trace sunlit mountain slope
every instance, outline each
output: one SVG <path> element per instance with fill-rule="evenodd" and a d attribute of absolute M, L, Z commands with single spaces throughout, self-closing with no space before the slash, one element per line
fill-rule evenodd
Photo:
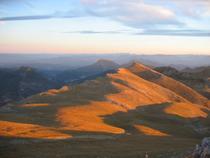
<path fill-rule="evenodd" d="M 145 151 L 152 147 L 154 142 L 161 145 L 161 140 L 170 141 L 172 139 L 178 140 L 183 143 L 186 139 L 190 142 L 193 142 L 204 135 L 209 133 L 209 129 L 208 125 L 210 121 L 209 116 L 209 110 L 206 104 L 207 99 L 181 83 L 154 71 L 140 64 L 134 64 L 128 68 L 120 68 L 115 72 L 109 73 L 104 76 L 75 85 L 70 87 L 64 86 L 64 88 L 57 90 L 50 90 L 46 92 L 35 95 L 16 104 L 9 104 L 0 109 L 0 137 L 12 139 L 16 138 L 27 139 L 25 138 L 38 139 L 65 139 L 69 140 L 80 139 L 116 139 L 116 141 L 127 138 L 128 147 L 135 137 L 139 140 L 139 144 L 146 142 L 150 144 L 142 148 Z M 173 149 L 178 150 L 176 144 L 172 145 Z M 153 151 L 157 153 L 162 151 Z M 164 146 L 165 150 L 168 147 Z M 138 139 L 140 137 L 145 139 Z"/>

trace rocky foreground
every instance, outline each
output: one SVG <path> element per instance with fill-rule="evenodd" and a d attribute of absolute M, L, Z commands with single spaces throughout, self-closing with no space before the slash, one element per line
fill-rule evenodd
<path fill-rule="evenodd" d="M 191 158 L 210 158 L 210 137 L 207 137 L 203 139 L 201 144 L 200 145 L 196 145 L 196 147 L 191 156 L 188 157 Z"/>

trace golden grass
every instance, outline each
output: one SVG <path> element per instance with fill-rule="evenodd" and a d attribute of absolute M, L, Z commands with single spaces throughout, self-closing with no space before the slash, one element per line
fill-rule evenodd
<path fill-rule="evenodd" d="M 103 120 L 103 116 L 111 115 L 118 112 L 127 112 L 127 110 L 134 109 L 137 107 L 168 102 L 172 102 L 176 100 L 187 102 L 186 100 L 172 92 L 160 86 L 140 78 L 126 69 L 119 69 L 118 73 L 112 74 L 108 74 L 108 80 L 110 80 L 111 85 L 103 84 L 105 80 L 98 80 L 98 86 L 100 87 L 95 87 L 101 89 L 105 86 L 107 89 L 111 89 L 106 86 L 112 86 L 117 89 L 118 93 L 110 93 L 106 94 L 106 91 L 104 91 L 105 95 L 104 94 L 105 100 L 101 101 L 91 101 L 85 104 L 77 104 L 60 108 L 58 111 L 57 118 L 59 122 L 63 125 L 63 129 L 67 130 L 89 132 L 104 132 L 108 133 L 121 134 L 125 132 L 122 128 L 115 127 L 105 123 Z M 97 90 L 91 89 L 92 95 L 97 95 Z M 92 86 L 88 84 L 86 88 L 94 87 Z M 86 98 L 86 96 L 82 96 L 82 98 Z M 84 86 L 87 84 L 83 84 Z"/>
<path fill-rule="evenodd" d="M 173 104 L 164 109 L 164 112 L 168 114 L 171 114 L 186 118 L 193 118 L 200 117 L 207 118 L 208 114 L 201 110 L 202 106 L 194 104 L 186 103 L 173 103 Z"/>
<path fill-rule="evenodd" d="M 199 108 L 171 90 L 152 82 L 146 80 L 133 73 L 127 69 L 119 69 L 117 73 L 109 74 L 105 77 L 90 81 L 87 81 L 81 84 L 72 87 L 70 91 L 68 85 L 58 90 L 50 90 L 27 99 L 26 102 L 31 104 L 25 104 L 18 106 L 13 106 L 9 114 L 6 113 L 2 114 L 4 120 L 16 121 L 28 123 L 32 123 L 49 126 L 55 126 L 59 128 L 56 130 L 68 130 L 74 132 L 74 131 L 81 132 L 95 132 L 117 134 L 124 134 L 126 129 L 118 127 L 119 124 L 111 125 L 104 121 L 104 117 L 120 112 L 127 112 L 128 110 L 135 109 L 141 106 L 156 105 L 167 103 L 182 102 L 193 107 L 181 106 L 177 103 L 172 105 L 179 105 L 178 107 L 171 106 L 164 111 L 169 114 L 175 114 L 181 116 L 185 116 L 192 118 L 199 116 L 205 116 L 208 115 Z M 47 138 L 51 135 L 62 134 L 54 129 L 42 126 L 31 124 L 24 124 L 25 129 L 24 129 L 26 137 L 36 137 Z M 33 135 L 29 131 L 29 129 L 34 129 L 34 126 L 40 128 L 41 134 L 36 130 Z M 13 132 L 8 132 L 8 135 L 18 136 L 14 128 Z M 21 107 L 46 107 L 44 108 L 29 108 L 25 109 Z M 20 125 L 15 125 L 19 130 L 22 124 L 21 122 Z M 7 130 L 3 130 L 6 136 Z M 133 123 L 129 125 L 133 127 Z M 24 133 L 20 136 L 24 137 Z M 197 111 L 196 114 L 192 111 Z M 55 97 L 51 97 L 52 94 Z"/>
<path fill-rule="evenodd" d="M 106 95 L 107 99 L 117 103 L 128 109 L 134 109 L 139 106 L 143 105 L 158 104 L 168 102 L 177 101 L 186 101 L 185 99 L 179 96 L 173 92 L 158 85 L 151 82 L 145 80 L 130 72 L 129 70 L 125 69 L 119 69 L 118 73 L 114 74 L 108 74 L 109 78 L 113 81 L 112 84 L 115 87 L 119 90 L 119 93 Z"/>
<path fill-rule="evenodd" d="M 34 103 L 32 104 L 27 104 L 19 105 L 22 107 L 45 107 L 50 105 L 47 103 Z"/>
<path fill-rule="evenodd" d="M 41 97 L 43 95 L 51 96 L 55 96 L 55 95 L 64 93 L 69 91 L 70 90 L 69 86 L 63 86 L 62 88 L 58 89 L 51 89 L 46 92 L 44 92 L 40 93 Z"/>
<path fill-rule="evenodd" d="M 14 151 L 6 148 L 6 150 L 13 154 L 20 154 L 20 157 L 51 157 L 57 154 L 61 157 L 96 157 L 96 150 L 100 154 L 99 157 L 142 157 L 138 154 L 153 150 L 155 153 L 153 157 L 159 157 L 156 152 L 160 152 L 162 157 L 165 157 L 161 154 L 172 149 L 176 150 L 191 146 L 195 144 L 197 137 L 201 135 L 193 130 L 193 120 L 192 127 L 187 124 L 185 119 L 177 119 L 174 115 L 186 118 L 192 118 L 199 117 L 206 118 L 207 114 L 201 109 L 204 107 L 188 102 L 181 94 L 173 92 L 176 87 L 171 81 L 172 88 L 166 88 L 167 80 L 163 80 L 164 85 L 146 80 L 126 69 L 119 69 L 118 73 L 109 74 L 105 77 L 90 81 L 74 86 L 70 89 L 66 88 L 58 90 L 52 90 L 33 96 L 22 102 L 22 105 L 5 107 L 6 109 L 0 110 L 0 119 L 8 121 L 0 121 L 0 137 L 48 139 L 64 139 L 74 137 L 62 132 L 73 133 L 76 139 L 71 141 L 56 141 L 50 142 L 44 141 L 40 143 L 32 143 L 30 147 L 28 144 L 21 144 L 21 150 Z M 90 135 L 96 135 L 114 134 L 124 134 L 125 130 L 131 134 L 112 140 L 93 140 L 87 137 Z M 8 148 L 12 143 L 6 139 Z M 23 107 L 44 107 L 42 108 L 21 108 Z M 31 156 L 23 156 L 24 152 Z M 142 133 L 137 135 L 136 131 Z M 15 150 L 20 146 L 16 145 Z M 1 151 L 5 151 L 5 146 Z M 202 121 L 205 119 L 196 119 Z M 114 135 L 110 138 L 116 138 Z M 134 153 L 135 156 L 129 155 Z M 5 152 L 5 156 L 9 155 Z"/>
<path fill-rule="evenodd" d="M 167 134 L 156 129 L 151 128 L 143 125 L 134 125 L 135 128 L 140 132 L 146 135 L 151 136 L 158 136 L 162 137 L 167 136 L 171 136 Z"/>
<path fill-rule="evenodd" d="M 64 127 L 63 129 L 65 129 L 75 131 L 97 132 L 101 132 L 117 134 L 121 134 L 125 132 L 124 129 L 123 129 L 106 124 L 103 120 L 103 116 L 112 114 L 119 111 L 124 111 L 126 110 L 120 107 L 121 106 L 112 105 L 111 103 L 101 102 L 91 102 L 91 103 L 87 105 L 83 105 L 79 106 L 79 105 L 71 107 L 67 107 L 59 109 L 58 116 L 57 114 L 58 119 Z"/>
<path fill-rule="evenodd" d="M 28 138 L 45 139 L 64 139 L 71 138 L 71 135 L 61 133 L 57 131 L 55 130 L 57 129 L 42 126 L 38 125 L 22 123 L 11 122 L 7 121 L 0 121 L 0 136 L 11 137 L 24 138 Z"/>
<path fill-rule="evenodd" d="M 196 104 L 200 104 L 207 105 L 208 101 L 208 99 L 201 95 L 191 88 L 178 81 L 175 80 L 160 73 L 150 68 L 140 64 L 136 63 L 129 68 L 130 71 L 139 76 L 145 79 L 153 82 L 174 92 L 180 96 L 181 96 L 191 102 Z"/>

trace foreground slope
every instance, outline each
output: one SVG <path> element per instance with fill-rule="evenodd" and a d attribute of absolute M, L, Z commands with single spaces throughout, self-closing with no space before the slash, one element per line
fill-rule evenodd
<path fill-rule="evenodd" d="M 27 145 L 14 146 L 22 157 L 34 157 L 31 153 L 34 149 L 37 154 L 46 157 L 51 157 L 59 151 L 60 157 L 70 156 L 77 157 L 90 157 L 105 156 L 112 157 L 116 156 L 127 157 L 137 157 L 144 154 L 144 152 L 149 151 L 155 156 L 162 154 L 170 148 L 177 152 L 187 149 L 196 143 L 200 137 L 202 137 L 209 132 L 208 126 L 209 122 L 209 109 L 203 105 L 202 96 L 197 97 L 197 93 L 188 94 L 192 100 L 169 87 L 164 86 L 144 79 L 134 73 L 133 68 L 131 67 L 127 69 L 123 68 L 117 70 L 117 72 L 108 74 L 99 78 L 76 85 L 69 88 L 65 87 L 59 90 L 53 90 L 33 96 L 17 104 L 10 104 L 0 109 L 0 135 L 5 144 L 10 144 L 15 140 L 25 140 Z M 38 144 L 27 142 L 28 138 L 41 140 L 46 139 L 57 140 L 50 144 L 57 147 L 55 151 L 48 148 L 49 143 L 45 141 Z M 90 141 L 89 145 L 84 148 L 84 141 Z M 42 146 L 37 152 L 36 145 Z M 7 152 L 11 154 L 9 150 L 12 146 L 7 147 L 9 148 Z M 61 146 L 66 146 L 64 151 Z M 21 150 L 28 149 L 22 153 Z M 48 153 L 42 152 L 51 150 Z M 154 145 L 159 146 L 155 149 Z M 95 150 L 100 151 L 98 154 Z M 100 144 L 101 149 L 97 144 Z"/>

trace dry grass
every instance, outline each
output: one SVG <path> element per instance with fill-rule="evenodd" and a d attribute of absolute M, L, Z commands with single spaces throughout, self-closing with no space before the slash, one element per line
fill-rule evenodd
<path fill-rule="evenodd" d="M 139 106 L 143 105 L 158 104 L 166 102 L 180 101 L 185 102 L 186 100 L 175 93 L 158 85 L 145 80 L 130 72 L 129 70 L 125 69 L 119 69 L 118 73 L 112 74 L 109 75 L 109 77 L 113 82 L 112 81 L 113 86 L 117 88 L 119 92 L 119 93 L 112 94 L 106 95 L 106 98 L 111 101 L 128 109 L 134 109 Z"/>
<path fill-rule="evenodd" d="M 182 83 L 164 75 L 145 66 L 137 63 L 136 63 L 131 67 L 129 69 L 130 71 L 139 76 L 145 79 L 155 83 L 172 91 L 186 99 L 191 102 L 197 104 L 207 105 L 208 103 L 208 99 L 204 97 L 197 92 Z"/>
<path fill-rule="evenodd" d="M 94 132 L 116 134 L 124 134 L 127 129 L 124 127 L 118 126 L 122 123 L 118 124 L 112 125 L 104 121 L 104 117 L 113 115 L 119 112 L 126 112 L 130 110 L 151 105 L 156 106 L 160 104 L 167 103 L 182 102 L 179 104 L 173 104 L 174 106 L 167 107 L 165 111 L 168 114 L 174 114 L 191 118 L 208 115 L 206 113 L 199 109 L 197 105 L 191 104 L 185 99 L 172 91 L 152 82 L 145 80 L 134 74 L 127 69 L 121 69 L 116 73 L 107 75 L 106 77 L 97 79 L 92 81 L 88 81 L 76 86 L 73 86 L 70 92 L 67 86 L 59 90 L 53 91 L 53 94 L 60 92 L 60 95 L 37 95 L 29 98 L 18 106 L 12 106 L 12 111 L 9 113 L 0 113 L 3 120 L 13 122 L 15 121 L 28 124 L 36 124 L 45 127 L 49 126 L 53 128 L 55 127 L 59 130 L 65 130 L 70 132 Z M 131 126 L 134 124 L 130 123 L 130 124 Z M 181 108 L 184 110 L 179 110 Z M 163 112 L 161 111 L 157 113 Z"/>
<path fill-rule="evenodd" d="M 34 104 L 27 104 L 19 105 L 22 107 L 42 107 L 49 106 L 49 104 L 47 103 L 38 103 Z"/>
<path fill-rule="evenodd" d="M 201 117 L 205 118 L 209 115 L 201 109 L 203 109 L 203 107 L 202 106 L 188 103 L 173 103 L 173 104 L 164 109 L 164 110 L 167 114 L 171 114 L 186 118 L 194 118 Z"/>
<path fill-rule="evenodd" d="M 140 77 L 138 73 L 145 70 L 150 71 L 147 67 L 140 66 L 129 69 L 119 69 L 118 73 L 109 74 L 105 77 L 90 81 L 71 87 L 71 90 L 65 88 L 58 90 L 50 90 L 39 95 L 33 96 L 23 101 L 18 105 L 5 106 L 5 110 L 0 110 L 0 137 L 10 137 L 5 140 L 5 144 L 12 144 L 9 142 L 17 138 L 21 139 L 31 138 L 28 140 L 39 139 L 56 139 L 63 138 L 67 140 L 60 140 L 53 143 L 45 142 L 40 142 L 40 144 L 23 144 L 17 147 L 17 152 L 13 152 L 20 157 L 54 157 L 56 153 L 59 157 L 106 157 L 136 157 L 143 156 L 146 151 L 150 150 L 153 157 L 157 157 L 166 151 L 181 151 L 190 147 L 203 135 L 198 133 L 194 130 L 197 124 L 205 120 L 209 120 L 208 109 L 203 110 L 204 106 L 190 103 L 191 102 L 200 102 L 203 100 L 197 94 L 170 79 L 163 77 L 152 70 L 152 73 L 146 74 L 144 79 Z M 103 137 L 104 135 L 109 136 L 115 140 L 97 139 Z M 89 135 L 98 136 L 93 139 L 87 139 Z M 12 153 L 9 145 L 7 152 Z M 32 155 L 36 152 L 37 156 Z M 209 122 L 206 122 L 207 127 Z"/>
<path fill-rule="evenodd" d="M 169 135 L 156 129 L 151 128 L 143 125 L 134 125 L 135 128 L 140 132 L 146 135 L 153 136 L 161 136 L 159 137 L 169 136 Z"/>
<path fill-rule="evenodd" d="M 20 123 L 5 121 L 0 121 L 0 135 L 1 137 L 5 137 L 28 138 L 45 139 L 64 139 L 71 138 L 71 136 L 60 132 L 53 128 L 44 127 L 44 126 L 30 124 Z"/>
<path fill-rule="evenodd" d="M 55 95 L 64 93 L 69 91 L 70 90 L 69 86 L 63 86 L 62 88 L 58 89 L 51 89 L 46 92 L 44 92 L 40 93 L 41 97 L 43 95 L 51 96 L 55 96 Z"/>
<path fill-rule="evenodd" d="M 106 124 L 103 120 L 103 116 L 112 114 L 119 111 L 124 111 L 126 110 L 118 106 L 116 106 L 110 103 L 102 102 L 92 102 L 88 105 L 79 105 L 71 107 L 67 107 L 59 109 L 58 115 L 58 119 L 64 127 L 63 129 L 68 130 L 74 131 L 89 132 L 101 132 L 117 134 L 122 134 L 126 131 L 123 129 Z"/>

